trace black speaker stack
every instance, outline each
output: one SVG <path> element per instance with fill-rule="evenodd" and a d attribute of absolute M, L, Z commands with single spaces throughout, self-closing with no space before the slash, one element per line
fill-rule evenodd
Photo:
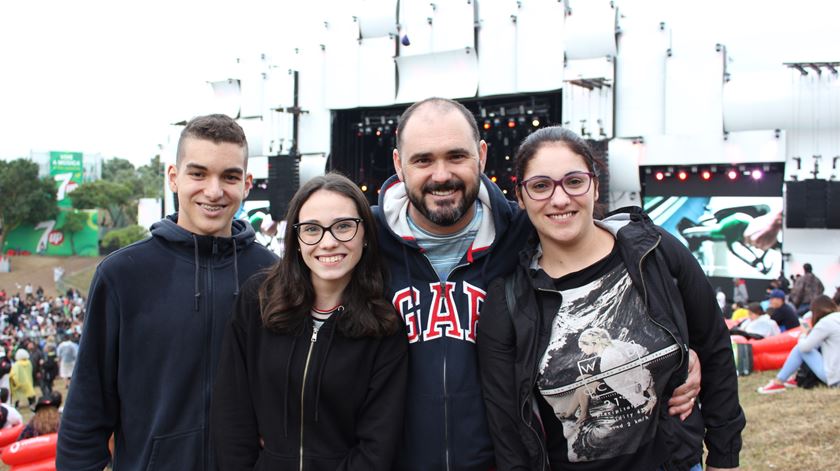
<path fill-rule="evenodd" d="M 286 213 L 291 199 L 299 187 L 300 182 L 299 175 L 299 159 L 293 156 L 287 155 L 268 156 L 268 190 L 270 206 L 269 210 L 272 217 L 275 221 L 280 221 L 285 219 Z"/>
<path fill-rule="evenodd" d="M 840 182 L 814 179 L 786 182 L 786 200 L 785 219 L 787 228 L 817 228 L 840 229 Z"/>

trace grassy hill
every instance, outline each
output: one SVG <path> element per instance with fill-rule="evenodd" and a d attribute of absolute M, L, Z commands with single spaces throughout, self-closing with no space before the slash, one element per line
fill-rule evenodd
<path fill-rule="evenodd" d="M 13 294 L 17 291 L 23 292 L 23 288 L 27 282 L 32 283 L 34 290 L 40 285 L 48 295 L 55 295 L 57 291 L 53 276 L 53 269 L 57 266 L 63 267 L 65 271 L 65 288 L 74 287 L 78 289 L 86 296 L 95 269 L 102 257 L 52 257 L 29 255 L 31 256 L 11 256 L 11 273 L 0 273 L 0 287 L 5 288 L 8 293 Z"/>

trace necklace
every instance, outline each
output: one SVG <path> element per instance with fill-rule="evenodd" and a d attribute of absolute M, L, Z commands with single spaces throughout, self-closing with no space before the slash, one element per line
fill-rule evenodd
<path fill-rule="evenodd" d="M 339 304 L 330 309 L 324 310 L 319 309 L 313 306 L 310 310 L 315 314 L 330 314 L 335 311 L 343 308 L 343 305 Z"/>

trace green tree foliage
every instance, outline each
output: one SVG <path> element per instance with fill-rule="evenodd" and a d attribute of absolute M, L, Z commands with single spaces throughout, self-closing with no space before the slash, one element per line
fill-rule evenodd
<path fill-rule="evenodd" d="M 107 211 L 114 228 L 126 227 L 133 212 L 136 216 L 136 207 L 132 189 L 126 184 L 103 179 L 81 185 L 71 193 L 74 208 L 83 209 L 103 209 Z"/>
<path fill-rule="evenodd" d="M 164 194 L 164 165 L 161 161 L 160 156 L 156 155 L 150 160 L 149 164 L 139 167 L 137 172 L 142 183 L 142 197 L 162 199 Z"/>
<path fill-rule="evenodd" d="M 89 216 L 86 212 L 79 211 L 75 209 L 67 212 L 61 229 L 69 235 L 72 252 L 74 255 L 76 252 L 74 242 L 74 236 L 86 226 Z"/>
<path fill-rule="evenodd" d="M 50 179 L 38 179 L 38 165 L 24 158 L 11 161 L 0 161 L 0 248 L 2 248 L 5 234 L 11 231 L 21 224 L 36 224 L 41 221 L 52 219 L 57 215 L 58 211 L 56 204 L 56 183 Z"/>
<path fill-rule="evenodd" d="M 113 251 L 128 245 L 137 241 L 142 240 L 149 236 L 149 232 L 144 227 L 137 225 L 132 225 L 120 229 L 116 229 L 107 233 L 102 240 L 102 248 L 105 253 L 109 253 Z"/>
<path fill-rule="evenodd" d="M 123 184 L 129 187 L 132 192 L 132 196 L 136 196 L 142 194 L 143 190 L 143 184 L 138 175 L 137 171 L 132 163 L 126 159 L 116 157 L 109 160 L 104 161 L 102 167 L 102 179 L 117 183 Z"/>

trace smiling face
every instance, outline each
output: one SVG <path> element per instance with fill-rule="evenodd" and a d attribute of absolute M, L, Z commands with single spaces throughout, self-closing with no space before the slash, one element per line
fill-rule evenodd
<path fill-rule="evenodd" d="M 316 291 L 327 289 L 336 292 L 342 292 L 349 282 L 353 271 L 363 254 L 365 238 L 364 224 L 360 224 L 354 238 L 346 242 L 338 241 L 329 231 L 325 231 L 320 241 L 314 245 L 308 245 L 300 241 L 300 255 L 311 273 L 311 279 Z M 338 220 L 361 217 L 353 200 L 341 194 L 326 190 L 317 190 L 301 207 L 298 218 L 298 223 L 315 223 L 327 228 Z M 344 229 L 335 226 L 332 230 L 337 232 Z"/>
<path fill-rule="evenodd" d="M 409 209 L 411 217 L 418 226 L 432 233 L 443 234 L 457 232 L 470 222 L 480 185 L 480 175 L 484 167 L 487 148 L 483 140 L 477 143 L 472 130 L 465 117 L 456 109 L 427 104 L 416 110 L 403 130 L 400 139 L 400 149 L 394 151 L 393 158 L 396 172 L 405 184 L 411 205 Z"/>
<path fill-rule="evenodd" d="M 252 186 L 252 176 L 246 173 L 246 159 L 244 146 L 225 142 L 215 143 L 206 139 L 185 138 L 182 143 L 182 156 L 178 165 L 170 165 L 167 170 L 170 189 L 178 195 L 179 210 L 177 224 L 194 234 L 227 237 L 231 236 L 231 221 Z"/>
<path fill-rule="evenodd" d="M 540 201 L 533 200 L 522 188 L 517 188 L 517 196 L 520 207 L 526 210 L 538 234 L 543 245 L 554 244 L 562 246 L 573 246 L 595 231 L 594 218 L 594 207 L 598 198 L 597 179 L 591 185 L 588 191 L 579 196 L 570 196 L 558 186 L 550 198 Z M 572 151 L 563 143 L 548 143 L 542 145 L 528 162 L 524 172 L 523 181 L 539 176 L 545 176 L 555 180 L 560 180 L 575 172 L 589 172 L 585 159 Z"/>

